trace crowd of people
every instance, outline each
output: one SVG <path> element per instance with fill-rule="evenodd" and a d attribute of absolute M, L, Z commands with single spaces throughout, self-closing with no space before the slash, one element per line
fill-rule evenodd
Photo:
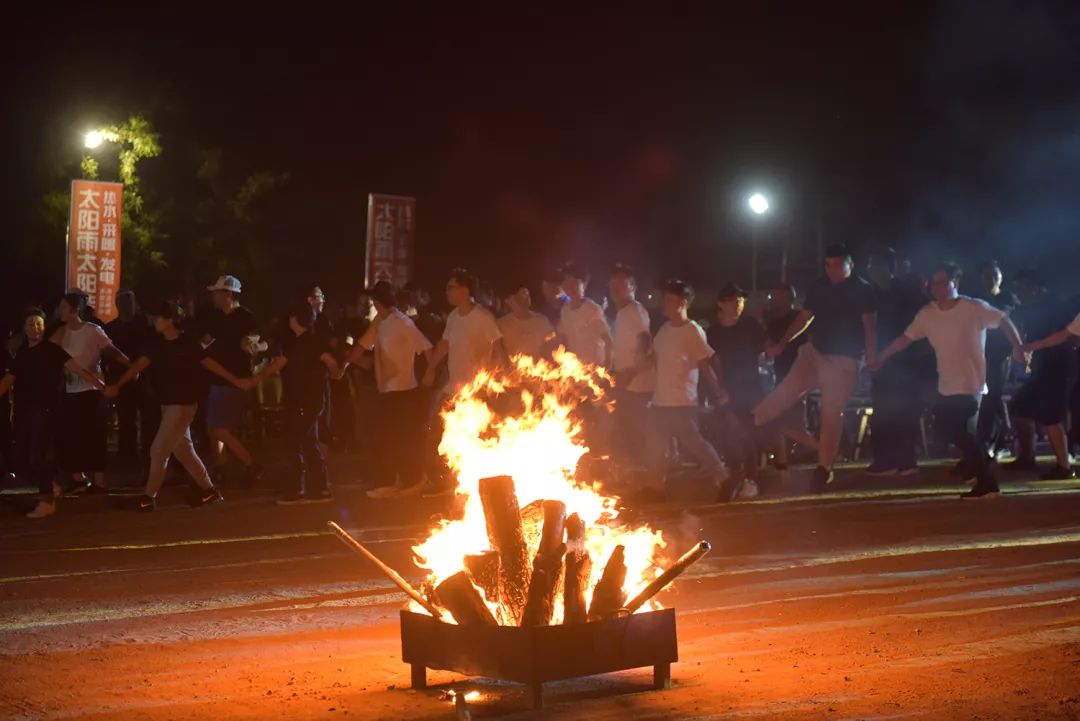
<path fill-rule="evenodd" d="M 8 469 L 38 486 L 38 501 L 28 518 L 52 516 L 62 495 L 108 492 L 108 428 L 115 413 L 118 455 L 140 459 L 146 487 L 138 508 L 153 511 L 173 458 L 191 479 L 194 505 L 219 503 L 223 477 L 241 487 L 273 481 L 282 505 L 325 502 L 332 498 L 327 445 L 363 450 L 367 495 L 374 499 L 450 492 L 452 485 L 438 457 L 440 407 L 485 366 L 508 363 L 514 355 L 548 356 L 560 345 L 583 361 L 610 369 L 612 414 L 591 413 L 590 438 L 636 479 L 623 492 L 639 500 L 662 497 L 675 461 L 694 465 L 722 502 L 758 495 L 764 458 L 783 471 L 794 447 L 816 456 L 812 489 L 820 492 L 833 482 L 847 415 L 864 373 L 869 374 L 873 460 L 866 475 L 914 475 L 925 421 L 961 456 L 953 472 L 973 484 L 967 499 L 997 496 L 998 459 L 1015 454 L 1007 468 L 1034 471 L 1037 434 L 1043 428 L 1056 460 L 1046 479 L 1071 479 L 1070 447 L 1080 439 L 1080 307 L 1051 293 L 1033 271 L 1018 272 L 1007 291 L 997 262 L 980 266 L 977 291 L 963 295 L 961 268 L 944 262 L 925 280 L 901 268 L 888 247 L 870 252 L 862 278 L 846 246 L 827 248 L 823 275 L 807 287 L 800 303 L 793 285 L 778 283 L 760 308 L 748 309 L 749 294 L 733 282 L 722 286 L 704 327 L 694 318 L 695 290 L 685 281 L 671 279 L 641 301 L 635 271 L 621 263 L 610 270 L 605 294 L 596 294 L 589 271 L 572 263 L 541 279 L 536 305 L 527 279 L 492 290 L 462 268 L 448 273 L 445 317 L 433 311 L 430 297 L 419 288 L 378 281 L 347 314 L 329 312 L 321 288 L 311 287 L 278 324 L 262 325 L 243 303 L 243 284 L 227 274 L 208 287 L 214 308 L 201 314 L 172 298 L 143 311 L 128 290 L 117 295 L 118 318 L 102 326 L 77 288 L 65 293 L 52 314 L 32 307 L 6 345 L 0 392 L 0 424 L 14 423 L 2 453 Z M 270 480 L 249 446 L 252 399 L 281 410 L 288 466 Z M 1011 394 L 1010 379 L 1020 376 L 1023 383 Z"/>

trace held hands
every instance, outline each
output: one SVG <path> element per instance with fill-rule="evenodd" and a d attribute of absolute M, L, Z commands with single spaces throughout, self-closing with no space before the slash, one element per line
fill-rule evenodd
<path fill-rule="evenodd" d="M 103 392 L 104 398 L 108 400 L 114 400 L 118 397 L 119 393 L 119 386 L 113 385 L 105 386 L 102 392 Z"/>
<path fill-rule="evenodd" d="M 425 373 L 422 381 L 422 385 L 429 388 L 433 386 L 435 381 L 435 374 L 433 368 L 429 368 Z"/>
<path fill-rule="evenodd" d="M 259 383 L 259 379 L 256 377 L 248 377 L 250 378 L 237 379 L 234 384 L 241 390 L 248 391 L 255 389 Z"/>
<path fill-rule="evenodd" d="M 730 400 L 730 394 L 726 388 L 721 387 L 716 390 L 716 399 L 718 406 L 724 406 L 728 404 Z"/>
<path fill-rule="evenodd" d="M 1014 361 L 1028 368 L 1030 364 L 1032 356 L 1032 352 L 1030 348 L 1031 344 L 1027 344 L 1023 346 L 1018 346 L 1013 349 L 1013 357 Z"/>
<path fill-rule="evenodd" d="M 773 343 L 766 346 L 766 355 L 770 358 L 775 358 L 782 354 L 786 348 L 786 344 L 780 343 Z"/>

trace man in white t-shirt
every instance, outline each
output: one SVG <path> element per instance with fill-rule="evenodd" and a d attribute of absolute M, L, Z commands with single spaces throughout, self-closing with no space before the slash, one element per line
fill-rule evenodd
<path fill-rule="evenodd" d="M 989 465 L 985 450 L 974 433 L 974 424 L 982 397 L 987 392 L 985 350 L 986 330 L 1000 327 L 1012 347 L 1014 359 L 1026 365 L 1027 361 L 1016 329 L 1005 313 L 982 301 L 959 295 L 960 269 L 952 264 L 942 264 L 935 271 L 931 279 L 932 302 L 921 309 L 905 332 L 888 346 L 869 367 L 875 371 L 890 358 L 917 341 L 926 338 L 935 352 L 939 379 L 939 395 L 934 414 L 936 427 L 943 438 L 957 446 L 963 455 L 966 466 L 975 483 L 971 491 L 963 494 L 963 498 L 992 498 L 999 494 L 998 484 Z"/>
<path fill-rule="evenodd" d="M 432 345 L 407 315 L 397 308 L 395 288 L 388 282 L 380 281 L 372 288 L 371 295 L 376 311 L 375 319 L 358 342 L 350 362 L 358 360 L 365 350 L 373 351 L 375 376 L 378 392 L 375 416 L 378 420 L 374 427 L 373 489 L 366 494 L 372 498 L 388 498 L 418 491 L 421 473 L 421 448 L 417 447 L 418 431 L 424 421 L 415 371 L 416 357 L 421 354 L 430 362 Z"/>
<path fill-rule="evenodd" d="M 436 346 L 432 359 L 424 378 L 424 386 L 431 386 L 434 382 L 436 369 L 443 360 L 447 360 L 449 379 L 445 394 L 450 396 L 475 377 L 479 370 L 492 364 L 493 360 L 505 362 L 506 354 L 498 324 L 490 311 L 476 303 L 474 295 L 478 286 L 477 278 L 462 268 L 451 271 L 446 288 L 447 299 L 453 309 L 448 316 L 443 337 Z"/>
<path fill-rule="evenodd" d="M 612 340 L 609 328 L 600 304 L 584 296 L 589 282 L 589 275 L 571 263 L 563 268 L 563 288 L 570 300 L 562 306 L 558 328 L 559 338 L 568 351 L 574 354 L 583 362 L 608 367 Z"/>
<path fill-rule="evenodd" d="M 507 363 L 507 355 L 497 323 L 490 311 L 476 303 L 474 295 L 478 286 L 476 276 L 461 268 L 451 271 L 446 287 L 446 297 L 453 309 L 448 316 L 443 336 L 436 346 L 423 380 L 425 387 L 433 386 L 439 365 L 446 359 L 448 367 L 448 382 L 436 399 L 431 421 L 432 442 L 436 449 L 442 435 L 442 419 L 438 411 L 445 400 L 471 381 L 480 370 L 495 363 Z M 429 478 L 429 495 L 439 495 L 453 491 L 444 475 L 443 479 Z"/>
<path fill-rule="evenodd" d="M 612 360 L 615 381 L 614 396 L 615 400 L 614 423 L 617 436 L 612 446 L 622 451 L 625 458 L 638 465 L 645 462 L 647 411 L 655 386 L 655 367 L 649 362 L 652 342 L 649 313 L 636 298 L 636 281 L 633 271 L 627 266 L 620 264 L 613 269 L 609 281 L 609 295 L 617 310 L 614 326 Z"/>
<path fill-rule="evenodd" d="M 720 387 L 709 361 L 713 353 L 700 326 L 688 318 L 687 312 L 694 295 L 691 287 L 683 281 L 673 280 L 665 284 L 663 292 L 664 313 L 668 320 L 656 335 L 653 344 L 656 372 L 648 439 L 648 450 L 651 470 L 657 479 L 663 479 L 667 463 L 666 455 L 673 437 L 677 440 L 679 453 L 693 459 L 716 485 L 722 501 L 730 501 L 739 488 L 729 488 L 727 471 L 715 449 L 701 434 L 698 418 L 698 377 L 703 376 L 721 406 L 727 402 L 727 393 Z"/>
<path fill-rule="evenodd" d="M 547 355 L 550 348 L 550 343 L 555 335 L 555 330 L 547 317 L 532 310 L 531 294 L 528 287 L 522 283 L 510 288 L 504 300 L 511 311 L 497 320 L 507 353 L 511 356 L 521 354 L 537 358 Z"/>

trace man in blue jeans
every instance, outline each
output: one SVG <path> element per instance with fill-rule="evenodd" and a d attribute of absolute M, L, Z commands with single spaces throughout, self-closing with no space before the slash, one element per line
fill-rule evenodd
<path fill-rule="evenodd" d="M 288 324 L 291 334 L 283 343 L 283 353 L 252 379 L 243 384 L 254 388 L 264 377 L 281 372 L 288 438 L 292 461 L 289 476 L 282 485 L 279 505 L 291 505 L 303 503 L 327 502 L 332 499 L 325 456 L 319 440 L 319 420 L 324 408 L 326 382 L 328 377 L 340 378 L 344 372 L 330 352 L 326 340 L 314 331 L 316 317 L 315 310 L 304 300 L 288 318 Z"/>

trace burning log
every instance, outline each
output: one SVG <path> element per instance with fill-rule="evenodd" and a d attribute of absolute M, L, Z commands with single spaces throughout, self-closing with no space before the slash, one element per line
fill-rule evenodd
<path fill-rule="evenodd" d="M 519 505 L 513 479 L 509 476 L 496 476 L 479 480 L 479 492 L 484 512 L 489 541 L 500 557 L 502 570 L 501 599 L 515 623 L 521 621 L 527 601 L 531 570 L 523 531 Z"/>
<path fill-rule="evenodd" d="M 475 554 L 465 554 L 464 559 L 464 565 L 475 585 L 479 587 L 490 602 L 497 603 L 499 599 L 499 591 L 501 583 L 501 568 L 499 554 L 495 551 L 490 550 Z"/>
<path fill-rule="evenodd" d="M 439 620 L 443 615 L 443 610 L 415 589 L 393 569 L 384 563 L 336 523 L 329 520 L 328 525 L 341 541 L 351 549 L 365 557 L 374 564 L 397 586 L 435 618 Z"/>
<path fill-rule="evenodd" d="M 527 602 L 521 622 L 522 626 L 550 625 L 552 618 L 558 589 L 562 575 L 566 546 L 563 542 L 566 518 L 566 504 L 560 501 L 543 501 L 544 521 L 540 543 L 534 561 Z"/>
<path fill-rule="evenodd" d="M 595 587 L 589 613 L 590 619 L 600 619 L 616 615 L 623 606 L 626 597 L 623 588 L 627 573 L 624 556 L 625 551 L 624 546 L 618 544 L 613 551 L 605 567 L 601 578 Z"/>
<path fill-rule="evenodd" d="M 591 576 L 592 564 L 591 557 L 585 547 L 585 524 L 576 513 L 568 517 L 566 521 L 567 550 L 565 558 L 564 605 L 564 623 L 583 623 L 587 621 L 588 612 L 586 598 L 586 594 Z"/>
<path fill-rule="evenodd" d="M 632 614 L 673 581 L 690 566 L 711 550 L 711 545 L 705 541 L 701 541 L 637 594 L 633 599 L 626 604 L 626 610 Z"/>
<path fill-rule="evenodd" d="M 460 626 L 479 625 L 498 625 L 496 619 L 484 602 L 480 592 L 474 585 L 465 571 L 461 571 L 449 577 L 436 587 L 436 595 Z"/>

